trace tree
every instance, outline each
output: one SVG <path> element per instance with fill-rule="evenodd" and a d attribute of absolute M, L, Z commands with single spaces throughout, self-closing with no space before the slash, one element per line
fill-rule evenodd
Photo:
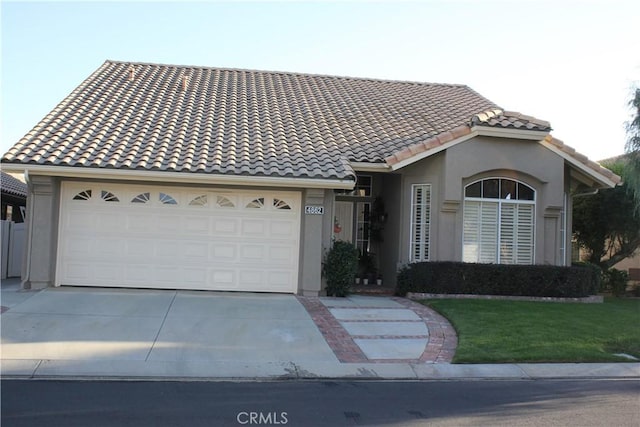
<path fill-rule="evenodd" d="M 635 209 L 634 193 L 630 190 L 627 179 L 629 174 L 628 163 L 623 160 L 606 166 L 614 172 L 622 176 L 623 184 L 611 189 L 600 190 L 597 194 L 589 196 L 582 196 L 574 198 L 573 213 L 573 231 L 579 245 L 587 250 L 589 255 L 588 262 L 601 266 L 602 270 L 607 270 L 620 261 L 632 255 L 640 246 L 640 210 Z"/>
<path fill-rule="evenodd" d="M 634 97 L 630 100 L 629 105 L 632 111 L 635 116 L 631 122 L 627 123 L 627 131 L 628 139 L 626 145 L 626 149 L 628 160 L 626 167 L 626 180 L 629 190 L 633 193 L 635 201 L 635 208 L 636 212 L 640 211 L 640 88 L 636 88 Z"/>

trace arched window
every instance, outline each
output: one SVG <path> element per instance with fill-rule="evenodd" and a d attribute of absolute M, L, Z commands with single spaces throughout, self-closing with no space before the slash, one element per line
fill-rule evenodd
<path fill-rule="evenodd" d="M 159 200 L 162 204 L 169 205 L 177 205 L 177 202 L 171 195 L 161 192 L 159 194 Z"/>
<path fill-rule="evenodd" d="M 87 189 L 87 190 L 82 191 L 77 194 L 73 197 L 73 200 L 82 200 L 82 201 L 91 199 L 92 194 L 92 190 L 91 189 Z"/>
<path fill-rule="evenodd" d="M 235 207 L 234 203 L 228 198 L 224 196 L 218 195 L 217 198 L 217 206 L 222 207 L 231 208 Z"/>
<path fill-rule="evenodd" d="M 146 203 L 150 201 L 150 194 L 149 192 L 145 192 L 145 193 L 138 194 L 138 195 L 134 197 L 131 201 L 133 203 Z"/>
<path fill-rule="evenodd" d="M 119 198 L 114 194 L 111 192 L 106 190 L 102 190 L 101 193 L 101 197 L 104 201 L 109 202 L 119 202 Z"/>
<path fill-rule="evenodd" d="M 254 199 L 246 205 L 246 208 L 252 208 L 259 209 L 264 207 L 264 198 L 258 198 Z"/>
<path fill-rule="evenodd" d="M 465 187 L 463 222 L 463 261 L 468 262 L 514 264 L 534 264 L 535 198 L 535 189 L 525 184 L 511 179 L 499 178 L 488 178 L 471 183 Z"/>
<path fill-rule="evenodd" d="M 208 202 L 208 200 L 207 195 L 199 195 L 191 200 L 189 204 L 189 205 L 194 206 L 206 206 Z"/>
<path fill-rule="evenodd" d="M 291 208 L 289 204 L 285 201 L 277 198 L 274 198 L 273 201 L 273 207 L 278 210 L 291 210 Z"/>

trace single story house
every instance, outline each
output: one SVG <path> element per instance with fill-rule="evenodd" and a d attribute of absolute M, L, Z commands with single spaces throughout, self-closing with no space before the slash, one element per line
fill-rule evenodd
<path fill-rule="evenodd" d="M 393 284 L 398 267 L 416 261 L 452 260 L 469 262 L 565 265 L 570 261 L 571 197 L 573 193 L 615 186 L 620 178 L 551 136 L 549 122 L 504 110 L 466 86 L 289 73 L 106 61 L 1 158 L 4 170 L 24 172 L 28 182 L 28 237 L 24 288 L 66 285 L 276 292 L 316 295 L 322 292 L 322 261 L 335 239 L 352 241 L 372 262 L 387 284 Z"/>
<path fill-rule="evenodd" d="M 0 170 L 0 195 L 1 199 L 0 220 L 13 221 L 11 222 L 20 223 L 24 222 L 24 215 L 26 207 L 27 185 L 15 177 Z"/>

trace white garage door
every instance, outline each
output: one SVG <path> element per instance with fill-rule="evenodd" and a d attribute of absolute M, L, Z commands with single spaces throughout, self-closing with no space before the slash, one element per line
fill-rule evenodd
<path fill-rule="evenodd" d="M 116 286 L 150 288 L 221 290 L 295 293 L 297 289 L 301 201 L 299 192 L 217 190 L 211 189 L 65 182 L 62 186 L 57 275 L 56 284 L 86 286 Z"/>

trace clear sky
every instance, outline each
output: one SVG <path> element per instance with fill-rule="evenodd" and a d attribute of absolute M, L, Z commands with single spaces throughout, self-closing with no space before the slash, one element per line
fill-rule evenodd
<path fill-rule="evenodd" d="M 374 2 L 354 1 L 332 2 L 217 2 L 211 1 L 189 2 L 31 2 L 2 0 L 0 8 L 2 49 L 0 152 L 5 152 L 107 59 L 130 61 L 298 72 L 402 80 L 465 84 L 507 110 L 516 111 L 550 121 L 555 136 L 595 161 L 623 153 L 626 139 L 624 124 L 632 116 L 627 106 L 633 86 L 640 83 L 640 1 L 504 1 L 470 1 Z"/>

